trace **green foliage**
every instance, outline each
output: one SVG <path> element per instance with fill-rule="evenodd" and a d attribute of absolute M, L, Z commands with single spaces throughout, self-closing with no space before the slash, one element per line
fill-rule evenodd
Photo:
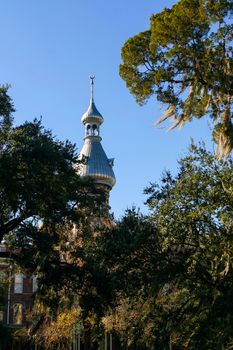
<path fill-rule="evenodd" d="M 142 215 L 134 209 L 128 210 L 122 220 L 100 237 L 97 243 L 100 254 L 104 259 L 104 265 L 107 266 L 110 272 L 111 280 L 111 289 L 115 295 L 120 291 L 124 290 L 134 294 L 135 290 L 141 286 L 145 286 L 151 282 L 151 278 L 155 271 L 153 267 L 163 260 L 156 227 Z M 153 285 L 156 289 L 156 280 L 154 280 Z"/>
<path fill-rule="evenodd" d="M 57 244 L 59 238 L 58 227 L 70 221 L 77 222 L 81 215 L 78 207 L 88 202 L 87 192 L 91 185 L 86 179 L 81 179 L 77 174 L 74 166 L 77 160 L 74 146 L 67 141 L 63 142 L 55 140 L 50 131 L 44 130 L 39 120 L 32 122 L 27 122 L 19 127 L 11 128 L 1 149 L 0 158 L 0 193 L 1 197 L 0 210 L 0 239 L 7 236 L 8 243 L 19 249 L 23 249 L 20 259 L 28 257 L 27 268 L 32 267 L 38 259 L 29 259 L 33 249 L 37 256 L 40 251 L 43 256 L 49 256 L 49 249 Z"/>
<path fill-rule="evenodd" d="M 194 349 L 198 348 L 205 349 L 218 349 L 226 347 L 233 335 L 231 330 L 232 318 L 232 277 L 233 271 L 232 258 L 233 238 L 232 234 L 233 188 L 232 177 L 233 165 L 232 158 L 225 162 L 219 162 L 215 160 L 212 154 L 207 152 L 203 146 L 198 147 L 192 145 L 189 155 L 180 161 L 180 169 L 177 176 L 173 177 L 168 173 L 164 174 L 160 186 L 155 185 L 145 190 L 150 195 L 148 203 L 153 213 L 151 218 L 156 224 L 161 233 L 163 250 L 167 252 L 175 252 L 174 257 L 179 273 L 173 276 L 169 282 L 176 287 L 175 294 L 181 290 L 186 291 L 183 297 L 182 305 L 174 310 L 176 317 L 175 331 L 180 334 L 179 339 L 183 339 L 183 348 Z"/>
<path fill-rule="evenodd" d="M 233 147 L 232 105 L 233 95 L 233 59 L 232 52 L 233 28 L 231 17 L 233 10 L 232 1 L 222 0 L 215 1 L 207 0 L 181 0 L 170 9 L 165 9 L 161 13 L 152 15 L 150 29 L 131 38 L 125 43 L 122 49 L 122 58 L 123 62 L 120 66 L 120 75 L 139 104 L 143 104 L 151 95 L 156 95 L 157 99 L 168 107 L 165 113 L 159 120 L 158 124 L 171 117 L 174 122 L 172 128 L 183 125 L 194 118 L 201 118 L 206 115 L 210 116 L 214 122 L 213 137 L 218 146 L 218 153 L 221 158 L 229 155 Z"/>
<path fill-rule="evenodd" d="M 1 86 L 0 87 L 0 116 L 4 118 L 8 118 L 6 120 L 11 121 L 12 123 L 12 119 L 10 119 L 11 114 L 15 111 L 13 103 L 11 98 L 7 93 L 10 86 L 8 85 L 3 85 Z M 10 125 L 12 124 L 10 123 L 9 123 Z"/>
<path fill-rule="evenodd" d="M 84 326 L 83 337 L 88 333 L 88 337 L 94 341 L 102 336 L 102 326 L 100 320 L 110 301 L 110 286 L 107 271 L 107 267 L 102 264 L 103 258 L 100 252 L 102 247 L 97 242 L 100 238 L 95 235 L 102 234 L 90 226 L 88 226 L 85 219 L 85 227 L 80 226 L 74 231 L 71 226 L 67 225 L 65 231 L 63 227 L 59 233 L 59 240 L 55 250 L 51 250 L 48 256 L 45 251 L 44 260 L 40 262 L 39 276 L 40 286 L 36 296 L 32 318 L 31 337 L 46 348 L 53 346 L 58 349 L 63 343 L 65 348 L 70 341 L 75 322 L 81 322 Z M 71 316 L 78 311 L 79 318 L 73 319 Z M 33 259 L 41 259 L 42 253 L 39 258 L 35 251 Z M 65 325 L 69 320 L 72 324 L 70 327 Z M 64 316 L 64 324 L 59 325 Z M 58 335 L 57 330 L 61 326 L 61 331 Z M 69 233 L 73 230 L 73 235 Z"/>
<path fill-rule="evenodd" d="M 144 349 L 147 344 L 158 348 L 159 344 L 167 344 L 167 335 L 159 309 L 155 303 L 155 298 L 159 292 L 161 285 L 167 281 L 167 273 L 160 273 L 167 270 L 167 258 L 162 249 L 158 230 L 152 221 L 142 215 L 134 209 L 127 211 L 125 215 L 120 222 L 102 237 L 99 245 L 102 249 L 103 263 L 108 269 L 110 287 L 111 285 L 112 300 L 108 310 L 102 319 L 105 329 L 110 332 L 115 332 L 125 346 L 134 349 Z"/>
<path fill-rule="evenodd" d="M 2 141 L 4 144 L 4 140 L 7 136 L 7 133 L 11 127 L 13 122 L 12 113 L 15 111 L 13 103 L 11 98 L 8 94 L 9 85 L 3 85 L 1 86 L 0 87 L 0 147 L 2 147 Z"/>
<path fill-rule="evenodd" d="M 160 184 L 153 184 L 144 191 L 149 195 L 147 203 L 151 212 L 147 218 L 134 211 L 128 211 L 123 218 L 104 239 L 102 246 L 105 263 L 108 266 L 113 298 L 111 306 L 102 320 L 106 330 L 116 332 L 125 345 L 137 349 L 146 347 L 160 349 L 168 348 L 170 341 L 174 349 L 227 349 L 232 342 L 232 317 L 233 305 L 232 300 L 233 252 L 233 184 L 232 180 L 233 162 L 230 157 L 226 162 L 218 161 L 205 149 L 204 145 L 197 146 L 191 145 L 189 154 L 180 160 L 178 173 L 174 177 L 168 172 L 163 174 Z"/>

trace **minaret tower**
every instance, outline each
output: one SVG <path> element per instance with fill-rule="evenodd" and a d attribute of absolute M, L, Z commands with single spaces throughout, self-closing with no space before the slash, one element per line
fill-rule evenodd
<path fill-rule="evenodd" d="M 89 176 L 94 179 L 97 186 L 102 188 L 105 192 L 107 194 L 107 198 L 109 198 L 109 194 L 116 181 L 114 173 L 112 168 L 113 168 L 114 159 L 107 158 L 106 154 L 101 144 L 100 129 L 101 124 L 104 122 L 104 118 L 97 109 L 94 102 L 94 82 L 95 76 L 90 76 L 91 95 L 89 107 L 82 117 L 81 120 L 84 125 L 85 129 L 84 145 L 83 146 L 80 153 L 79 158 L 81 162 L 79 173 L 82 176 Z"/>

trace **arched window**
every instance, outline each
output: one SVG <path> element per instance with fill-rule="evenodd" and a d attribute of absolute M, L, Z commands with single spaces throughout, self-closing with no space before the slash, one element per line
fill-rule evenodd
<path fill-rule="evenodd" d="M 13 305 L 13 323 L 17 325 L 21 325 L 23 322 L 23 305 L 19 303 L 17 303 Z"/>
<path fill-rule="evenodd" d="M 86 135 L 89 135 L 90 133 L 90 128 L 91 128 L 90 124 L 87 124 L 86 127 Z"/>
<path fill-rule="evenodd" d="M 24 277 L 22 273 L 17 273 L 19 274 L 15 274 L 14 281 L 14 293 L 23 293 L 23 277 Z"/>
<path fill-rule="evenodd" d="M 97 134 L 98 136 L 98 128 L 96 124 L 93 124 L 92 129 L 92 135 L 96 136 Z"/>

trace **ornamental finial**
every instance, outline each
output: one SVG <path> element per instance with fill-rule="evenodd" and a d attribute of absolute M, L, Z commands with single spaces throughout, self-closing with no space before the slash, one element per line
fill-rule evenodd
<path fill-rule="evenodd" d="M 95 100 L 94 99 L 93 97 L 94 95 L 94 82 L 95 76 L 93 75 L 94 76 L 90 76 L 90 80 L 91 90 L 91 101 Z"/>

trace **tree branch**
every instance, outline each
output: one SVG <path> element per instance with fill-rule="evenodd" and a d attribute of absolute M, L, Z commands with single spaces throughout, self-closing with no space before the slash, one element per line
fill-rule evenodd
<path fill-rule="evenodd" d="M 4 235 L 15 229 L 17 226 L 27 218 L 28 218 L 32 215 L 26 214 L 25 213 L 20 216 L 11 220 L 4 224 L 0 226 L 0 240 L 1 242 L 4 237 Z"/>

